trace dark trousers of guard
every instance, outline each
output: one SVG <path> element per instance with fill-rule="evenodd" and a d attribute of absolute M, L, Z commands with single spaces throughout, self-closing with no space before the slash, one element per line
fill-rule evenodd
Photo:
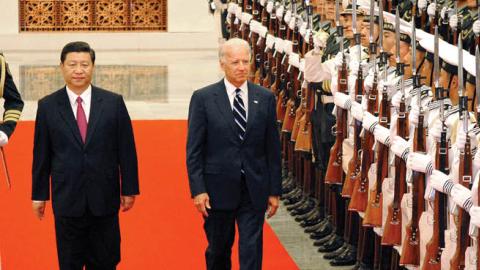
<path fill-rule="evenodd" d="M 85 270 L 115 270 L 117 265 L 120 261 L 120 232 L 118 214 L 106 216 L 94 216 L 87 210 L 86 214 L 81 217 L 69 217 L 55 216 L 55 223 L 57 248 L 60 270 L 83 270 L 85 266 Z"/>
<path fill-rule="evenodd" d="M 235 237 L 235 223 L 238 227 L 239 237 L 239 248 L 240 270 L 258 270 L 262 269 L 263 236 L 264 211 L 254 209 L 250 197 L 244 178 L 242 180 L 242 193 L 240 205 L 234 210 L 208 210 L 208 217 L 204 218 L 204 230 L 207 238 L 208 244 L 205 254 L 207 270 L 228 270 L 232 268 L 231 257 L 231 251 Z"/>

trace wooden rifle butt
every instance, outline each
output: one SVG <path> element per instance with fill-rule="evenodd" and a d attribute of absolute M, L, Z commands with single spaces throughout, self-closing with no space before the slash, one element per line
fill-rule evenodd
<path fill-rule="evenodd" d="M 354 187 L 348 207 L 348 210 L 351 211 L 363 212 L 366 210 L 368 201 L 368 182 L 364 183 L 362 183 L 362 179 L 360 176 L 356 182 L 355 180 Z"/>
<path fill-rule="evenodd" d="M 276 95 L 279 95 L 278 89 L 278 85 L 276 79 L 273 83 L 269 83 L 271 84 L 270 88 L 272 92 Z"/>
<path fill-rule="evenodd" d="M 342 197 L 351 198 L 355 184 L 356 179 L 358 178 L 358 174 L 356 169 L 357 167 L 357 160 L 354 155 L 350 160 L 348 164 L 348 167 L 346 176 L 345 181 L 342 188 L 342 194 L 341 192 Z"/>
<path fill-rule="evenodd" d="M 294 142 L 298 139 L 297 138 L 300 128 L 301 123 L 300 122 L 302 118 L 303 116 L 304 118 L 304 112 L 301 107 L 302 106 L 298 106 L 298 108 L 296 109 L 294 121 L 292 128 L 292 132 L 291 141 Z"/>
<path fill-rule="evenodd" d="M 423 270 L 440 270 L 441 268 L 441 255 L 439 245 L 438 232 L 437 234 L 434 230 L 431 240 L 427 243 L 426 248 L 426 252 L 424 258 L 422 269 Z"/>
<path fill-rule="evenodd" d="M 260 84 L 264 87 L 268 89 L 271 89 L 274 94 L 276 94 L 275 90 L 274 92 L 271 85 L 270 75 L 268 74 L 267 73 L 267 77 L 262 80 L 261 80 Z"/>
<path fill-rule="evenodd" d="M 292 132 L 295 118 L 295 104 L 294 100 L 290 99 L 287 102 L 285 114 L 283 121 L 282 130 L 282 132 Z"/>
<path fill-rule="evenodd" d="M 368 227 L 381 227 L 382 225 L 382 217 L 383 195 L 375 190 L 371 190 L 365 214 L 363 221 L 363 226 Z"/>
<path fill-rule="evenodd" d="M 261 74 L 260 69 L 257 69 L 254 75 L 254 80 L 252 81 L 256 84 L 259 84 L 260 86 L 260 76 L 261 78 L 260 74 L 260 72 Z"/>
<path fill-rule="evenodd" d="M 394 209 L 393 204 L 389 204 L 388 211 L 382 238 L 382 245 L 395 246 L 401 245 L 402 223 L 401 208 Z"/>
<path fill-rule="evenodd" d="M 330 154 L 328 165 L 325 177 L 325 183 L 330 184 L 335 184 L 339 185 L 343 184 L 343 179 L 342 156 L 342 142 L 337 140 L 334 145 L 331 149 Z"/>
<path fill-rule="evenodd" d="M 412 229 L 412 225 L 411 223 L 407 225 L 405 238 L 403 242 L 402 251 L 399 265 L 419 266 L 420 262 L 420 236 L 418 227 L 415 232 Z"/>
<path fill-rule="evenodd" d="M 277 100 L 277 105 L 276 109 L 277 115 L 277 122 L 282 123 L 285 117 L 286 111 L 286 106 L 284 98 L 284 92 L 280 92 L 280 93 Z"/>
<path fill-rule="evenodd" d="M 306 114 L 301 120 L 300 128 L 295 145 L 295 151 L 299 151 L 304 152 L 311 153 L 312 147 L 312 129 L 311 131 L 312 126 L 311 123 L 306 121 Z"/>

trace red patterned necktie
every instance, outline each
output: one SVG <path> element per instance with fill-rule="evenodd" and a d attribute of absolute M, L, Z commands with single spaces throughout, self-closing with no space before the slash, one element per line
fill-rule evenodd
<path fill-rule="evenodd" d="M 82 98 L 79 96 L 76 101 L 77 101 L 77 124 L 79 128 L 83 143 L 85 143 L 86 138 L 87 126 L 87 122 L 85 112 L 82 105 Z"/>

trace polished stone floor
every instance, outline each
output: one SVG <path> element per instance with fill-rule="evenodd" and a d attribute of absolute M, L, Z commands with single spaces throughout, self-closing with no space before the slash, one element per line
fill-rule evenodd
<path fill-rule="evenodd" d="M 217 58 L 217 51 L 205 49 L 200 51 L 179 50 L 175 51 L 97 51 L 96 69 L 94 79 L 94 83 L 98 86 L 123 94 L 132 119 L 186 119 L 190 97 L 194 90 L 221 79 L 222 75 Z M 59 61 L 59 52 L 13 52 L 5 54 L 12 73 L 22 95 L 27 102 L 21 120 L 33 120 L 35 116 L 37 100 L 63 86 L 63 82 L 58 65 Z M 268 221 L 287 250 L 301 270 L 344 269 L 331 267 L 314 248 L 313 243 L 283 207 L 275 217 Z"/>

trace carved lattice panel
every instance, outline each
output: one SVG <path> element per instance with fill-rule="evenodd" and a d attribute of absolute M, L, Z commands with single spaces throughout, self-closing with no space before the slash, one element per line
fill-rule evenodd
<path fill-rule="evenodd" d="M 19 18 L 21 31 L 141 31 L 149 30 L 152 31 L 167 31 L 167 0 L 20 0 L 20 9 Z"/>
<path fill-rule="evenodd" d="M 162 102 L 168 102 L 168 68 L 165 66 L 141 66 L 119 65 L 96 65 L 92 83 L 97 86 L 123 95 L 126 100 Z M 59 66 L 20 66 L 20 92 L 24 100 L 37 100 L 59 89 L 65 85 Z"/>

